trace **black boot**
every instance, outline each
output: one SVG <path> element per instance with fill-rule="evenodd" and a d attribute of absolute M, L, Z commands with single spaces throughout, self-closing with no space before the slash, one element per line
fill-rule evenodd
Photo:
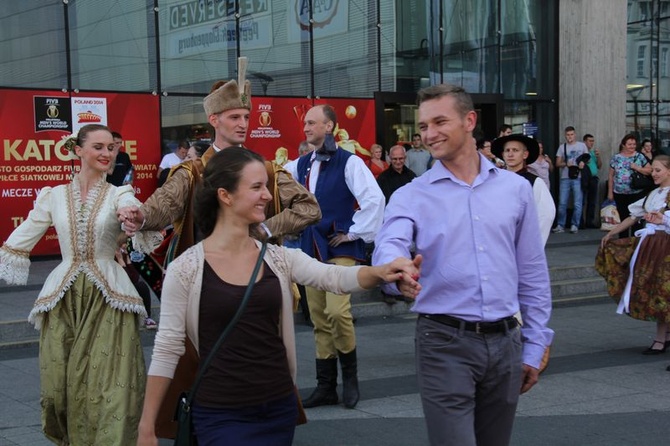
<path fill-rule="evenodd" d="M 359 400 L 359 392 L 357 374 L 357 364 L 356 349 L 346 354 L 339 352 L 339 358 L 342 372 L 343 390 L 343 403 L 346 408 L 354 408 Z"/>
<path fill-rule="evenodd" d="M 316 364 L 317 386 L 313 392 L 307 399 L 303 400 L 303 407 L 310 408 L 325 405 L 333 405 L 338 403 L 338 396 L 336 391 L 337 383 L 337 357 L 330 359 L 316 359 Z"/>

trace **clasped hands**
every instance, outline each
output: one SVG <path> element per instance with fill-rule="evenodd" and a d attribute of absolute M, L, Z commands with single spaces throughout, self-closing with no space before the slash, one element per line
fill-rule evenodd
<path fill-rule="evenodd" d="M 418 281 L 420 276 L 422 260 L 422 255 L 417 255 L 413 260 L 402 257 L 397 258 L 390 263 L 381 266 L 384 271 L 382 279 L 387 282 L 395 282 L 399 291 L 407 298 L 415 299 L 421 290 L 421 286 Z"/>
<path fill-rule="evenodd" d="M 117 210 L 117 216 L 118 220 L 121 224 L 121 229 L 125 232 L 128 237 L 133 237 L 136 232 L 140 230 L 144 222 L 145 218 L 138 206 L 125 206 L 127 207 L 122 207 Z"/>

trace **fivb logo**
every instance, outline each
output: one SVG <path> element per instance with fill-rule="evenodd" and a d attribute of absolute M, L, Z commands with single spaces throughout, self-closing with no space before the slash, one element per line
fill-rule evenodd
<path fill-rule="evenodd" d="M 272 112 L 272 104 L 259 104 L 258 109 L 260 111 L 259 122 L 260 126 L 264 127 L 268 127 L 271 123 L 272 119 L 271 120 L 270 112 Z"/>
<path fill-rule="evenodd" d="M 48 98 L 45 100 L 45 104 L 47 107 L 46 113 L 49 118 L 57 118 L 59 115 L 59 106 L 60 104 L 59 99 L 55 98 Z"/>

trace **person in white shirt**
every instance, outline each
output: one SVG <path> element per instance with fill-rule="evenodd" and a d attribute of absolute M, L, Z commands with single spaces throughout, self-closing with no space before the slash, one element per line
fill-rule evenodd
<path fill-rule="evenodd" d="M 157 172 L 157 176 L 160 177 L 162 171 L 166 169 L 170 169 L 174 166 L 184 161 L 189 150 L 190 146 L 189 142 L 185 140 L 181 140 L 174 152 L 164 155 L 161 161 Z"/>
<path fill-rule="evenodd" d="M 304 131 L 307 141 L 317 147 L 314 151 L 299 158 L 298 163 L 285 166 L 296 180 L 316 196 L 323 216 L 320 222 L 305 229 L 301 237 L 301 249 L 306 253 L 324 262 L 342 265 L 351 265 L 365 261 L 365 243 L 371 243 L 382 224 L 385 201 L 384 196 L 374 177 L 361 158 L 337 146 L 332 132 L 337 123 L 337 116 L 332 106 L 324 104 L 311 108 L 304 117 Z M 305 408 L 337 404 L 337 362 L 339 357 L 343 378 L 343 399 L 345 407 L 354 408 L 359 398 L 357 375 L 356 342 L 351 312 L 350 295 L 338 295 L 307 287 L 307 299 L 314 328 L 316 352 L 317 387 L 311 396 L 302 402 Z"/>
<path fill-rule="evenodd" d="M 541 178 L 527 170 L 527 165 L 536 161 L 540 153 L 539 144 L 535 139 L 526 136 L 522 134 L 511 134 L 511 135 L 500 137 L 493 141 L 491 151 L 496 157 L 503 158 L 509 171 L 515 172 L 528 180 L 531 184 L 533 188 L 534 201 L 536 205 L 540 230 L 544 245 L 547 242 L 556 212 L 554 202 L 550 192 L 545 183 Z"/>

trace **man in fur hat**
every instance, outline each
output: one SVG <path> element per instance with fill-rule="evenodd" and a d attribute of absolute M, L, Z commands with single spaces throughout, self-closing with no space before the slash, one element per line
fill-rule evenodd
<path fill-rule="evenodd" d="M 119 219 L 124 225 L 125 230 L 130 233 L 140 228 L 160 230 L 173 223 L 175 234 L 172 238 L 163 267 L 167 267 L 170 261 L 195 243 L 195 235 L 192 211 L 192 203 L 195 187 L 200 178 L 200 174 L 210 157 L 218 151 L 233 146 L 242 146 L 246 139 L 251 107 L 251 91 L 250 82 L 244 79 L 244 75 L 246 58 L 240 58 L 242 63 L 239 69 L 239 82 L 232 80 L 227 82 L 219 81 L 213 85 L 211 93 L 204 99 L 203 105 L 209 121 L 215 132 L 215 140 L 200 159 L 182 163 L 173 168 L 166 183 L 154 192 L 140 208 L 123 208 L 118 211 Z M 269 186 L 274 196 L 279 198 L 281 211 L 275 214 L 275 206 L 269 206 L 267 225 L 274 237 L 278 238 L 286 234 L 300 233 L 304 228 L 319 221 L 322 216 L 316 198 L 303 187 L 295 182 L 289 174 L 281 168 L 269 166 L 267 172 L 272 173 Z"/>

